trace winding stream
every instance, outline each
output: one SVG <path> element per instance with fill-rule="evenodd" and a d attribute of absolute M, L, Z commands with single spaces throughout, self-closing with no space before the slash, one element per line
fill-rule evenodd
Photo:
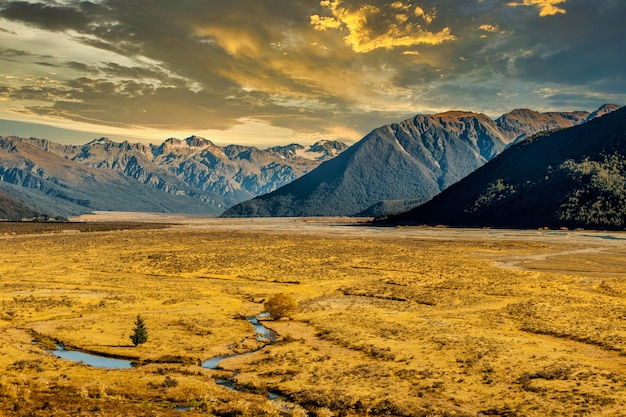
<path fill-rule="evenodd" d="M 271 344 L 275 342 L 278 335 L 273 331 L 259 323 L 258 318 L 262 318 L 268 316 L 263 313 L 255 317 L 248 317 L 247 321 L 251 323 L 254 327 L 255 333 L 257 336 L 257 341 L 267 340 Z M 264 346 L 261 348 L 238 354 L 234 354 L 214 357 L 202 363 L 201 367 L 208 369 L 219 369 L 219 364 L 222 360 L 233 357 L 253 353 L 263 348 Z"/>
<path fill-rule="evenodd" d="M 278 335 L 273 331 L 259 323 L 258 318 L 266 317 L 268 314 L 262 313 L 255 317 L 248 317 L 247 319 L 254 327 L 255 332 L 257 335 L 257 341 L 267 340 L 270 345 L 275 342 Z M 239 354 L 235 354 L 223 356 L 218 356 L 205 361 L 202 365 L 203 368 L 212 369 L 219 369 L 219 365 L 221 361 L 228 358 L 250 354 L 258 351 L 266 346 L 259 347 L 261 348 Z M 230 389 L 242 392 L 249 391 L 248 389 L 236 384 L 234 380 L 238 373 L 234 372 L 229 379 L 216 379 L 216 383 Z M 280 394 L 273 392 L 268 392 L 268 399 L 273 400 L 281 398 Z"/>
<path fill-rule="evenodd" d="M 57 342 L 55 350 L 46 350 L 46 352 L 63 359 L 88 365 L 95 368 L 110 369 L 129 369 L 134 367 L 134 362 L 126 359 L 121 359 L 86 353 L 81 351 L 67 350 Z M 257 336 L 257 341 L 262 341 L 266 340 L 270 344 L 274 343 L 277 339 L 278 335 L 273 331 L 262 325 L 257 319 L 267 317 L 267 313 L 262 313 L 255 317 L 248 317 L 247 321 L 251 323 Z M 210 359 L 202 363 L 202 367 L 208 369 L 217 370 L 221 361 L 228 358 L 254 353 L 266 346 L 247 352 L 223 356 L 218 356 Z M 233 381 L 238 372 L 234 372 L 230 378 L 226 379 L 217 379 L 216 383 L 231 389 L 239 391 L 247 391 L 247 389 L 238 385 Z M 269 392 L 269 399 L 275 399 L 280 398 L 280 394 Z"/>

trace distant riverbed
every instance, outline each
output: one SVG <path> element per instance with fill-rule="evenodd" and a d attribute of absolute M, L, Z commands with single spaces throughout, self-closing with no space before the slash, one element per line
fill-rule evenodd
<path fill-rule="evenodd" d="M 626 232 L 617 232 L 578 230 L 535 230 L 497 229 L 430 227 L 423 226 L 407 227 L 382 227 L 369 225 L 372 218 L 340 217 L 304 217 L 282 218 L 221 218 L 202 215 L 187 214 L 97 211 L 91 214 L 71 217 L 69 221 L 80 222 L 126 222 L 171 223 L 173 229 L 208 230 L 237 230 L 305 234 L 313 234 L 348 237 L 393 238 L 408 238 L 446 240 L 488 240 L 492 241 L 515 240 L 551 241 L 562 242 L 565 238 L 569 241 L 596 241 L 600 239 L 618 244 L 626 239 Z"/>

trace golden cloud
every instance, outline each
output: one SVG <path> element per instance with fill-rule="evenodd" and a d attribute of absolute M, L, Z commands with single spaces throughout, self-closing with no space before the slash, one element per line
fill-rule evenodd
<path fill-rule="evenodd" d="M 480 26 L 479 29 L 487 32 L 496 33 L 500 31 L 500 27 L 497 25 L 488 24 L 484 24 Z"/>
<path fill-rule="evenodd" d="M 332 16 L 324 16 L 314 15 L 310 16 L 310 22 L 316 30 L 324 31 L 331 29 L 343 30 L 348 33 L 344 36 L 344 41 L 357 53 L 366 53 L 379 48 L 392 49 L 396 47 L 408 47 L 418 45 L 435 45 L 448 41 L 457 40 L 448 26 L 437 32 L 433 32 L 423 29 L 422 24 L 429 25 L 435 18 L 435 11 L 427 12 L 416 6 L 411 14 L 412 5 L 397 1 L 383 7 L 367 4 L 355 8 L 343 7 L 343 0 L 325 0 L 320 2 L 321 6 L 328 8 Z"/>
<path fill-rule="evenodd" d="M 539 15 L 542 17 L 551 15 L 562 14 L 566 14 L 566 10 L 558 6 L 568 1 L 566 0 L 523 0 L 520 2 L 510 2 L 506 5 L 514 7 L 523 6 L 536 6 L 539 10 Z"/>
<path fill-rule="evenodd" d="M 209 27 L 197 28 L 195 35 L 204 38 L 208 38 L 215 42 L 224 50 L 229 54 L 235 56 L 245 56 L 255 58 L 259 56 L 262 52 L 263 48 L 258 38 L 251 34 L 236 28 L 211 26 L 213 27 Z"/>

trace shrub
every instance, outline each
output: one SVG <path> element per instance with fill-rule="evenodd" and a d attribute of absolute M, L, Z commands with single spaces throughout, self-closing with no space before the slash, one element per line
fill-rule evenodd
<path fill-rule="evenodd" d="M 178 386 L 179 382 L 174 378 L 170 377 L 172 376 L 167 375 L 162 385 L 165 388 L 169 388 Z"/>
<path fill-rule="evenodd" d="M 291 296 L 284 294 L 280 293 L 272 296 L 264 303 L 264 307 L 274 320 L 278 320 L 284 317 L 287 317 L 296 312 L 297 308 L 296 302 Z"/>

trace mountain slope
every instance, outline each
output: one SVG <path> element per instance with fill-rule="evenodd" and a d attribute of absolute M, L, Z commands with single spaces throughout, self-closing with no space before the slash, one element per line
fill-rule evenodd
<path fill-rule="evenodd" d="M 96 210 L 147 211 L 164 212 L 210 212 L 211 208 L 200 201 L 184 195 L 175 195 L 166 193 L 140 183 L 111 169 L 88 167 L 22 141 L 9 138 L 0 138 L 0 191 L 39 213 L 64 216 Z"/>
<path fill-rule="evenodd" d="M 515 143 L 542 131 L 571 127 L 587 121 L 590 116 L 589 112 L 580 111 L 574 112 L 555 112 L 541 113 L 528 109 L 516 109 L 496 119 L 496 123 L 505 138 L 508 142 Z M 601 114 L 597 110 L 595 117 Z"/>
<path fill-rule="evenodd" d="M 487 164 L 458 183 L 450 187 L 427 203 L 403 214 L 389 217 L 387 224 L 444 224 L 454 226 L 486 226 L 515 228 L 556 227 L 607 229 L 626 229 L 626 107 L 578 126 L 558 131 L 539 134 L 509 148 Z"/>
<path fill-rule="evenodd" d="M 0 220 L 20 220 L 24 218 L 31 218 L 37 216 L 35 212 L 24 205 L 13 199 L 4 194 L 0 193 Z"/>
<path fill-rule="evenodd" d="M 582 123 L 592 116 L 589 112 L 538 113 L 531 110 L 515 110 L 494 121 L 485 115 L 468 112 L 452 111 L 434 115 L 420 115 L 408 120 L 376 129 L 330 163 L 320 165 L 317 169 L 281 189 L 234 206 L 223 213 L 224 217 L 283 216 L 343 216 L 380 214 L 385 210 L 395 211 L 401 206 L 412 207 L 424 202 L 479 167 L 502 151 L 511 141 L 520 140 L 538 131 L 567 127 Z M 620 106 L 605 105 L 593 115 L 599 116 Z"/>
<path fill-rule="evenodd" d="M 183 140 L 171 138 L 158 145 L 133 144 L 128 142 L 116 143 L 105 138 L 97 139 L 81 146 L 60 145 L 41 139 L 11 138 L 27 143 L 89 167 L 111 169 L 151 187 L 175 195 L 188 195 L 214 207 L 209 211 L 216 214 L 235 204 L 261 194 L 270 192 L 312 170 L 322 162 L 332 158 L 347 148 L 344 143 L 333 141 L 321 141 L 309 147 L 295 144 L 271 148 L 264 150 L 249 146 L 232 145 L 224 147 L 217 146 L 210 141 L 193 135 Z"/>
<path fill-rule="evenodd" d="M 604 115 L 612 112 L 621 108 L 621 106 L 614 104 L 605 104 L 598 109 L 590 114 L 585 120 L 585 122 L 592 120 L 596 118 L 604 116 Z"/>
<path fill-rule="evenodd" d="M 374 204 L 383 200 L 413 199 L 423 202 L 480 166 L 503 149 L 505 145 L 500 136 L 496 123 L 485 115 L 457 111 L 433 115 L 420 115 L 408 120 L 376 129 L 334 159 L 322 164 L 312 172 L 273 192 L 235 206 L 223 213 L 224 217 L 253 216 L 321 216 L 354 215 Z"/>
<path fill-rule="evenodd" d="M 333 141 L 321 141 L 311 146 L 291 145 L 263 150 L 248 146 L 233 146 L 220 147 L 205 139 L 193 136 L 183 140 L 171 138 L 158 145 L 132 144 L 127 142 L 117 143 L 104 138 L 98 139 L 81 146 L 61 145 L 42 139 L 9 137 L 0 139 L 12 152 L 0 153 L 0 189 L 13 196 L 29 202 L 40 211 L 62 215 L 75 214 L 95 210 L 174 211 L 186 213 L 219 214 L 226 208 L 262 193 L 270 192 L 317 167 L 323 161 L 331 158 L 348 148 L 345 144 Z M 115 172 L 117 182 L 129 191 L 123 191 L 119 188 L 94 185 L 86 186 L 94 178 L 107 185 Z"/>

